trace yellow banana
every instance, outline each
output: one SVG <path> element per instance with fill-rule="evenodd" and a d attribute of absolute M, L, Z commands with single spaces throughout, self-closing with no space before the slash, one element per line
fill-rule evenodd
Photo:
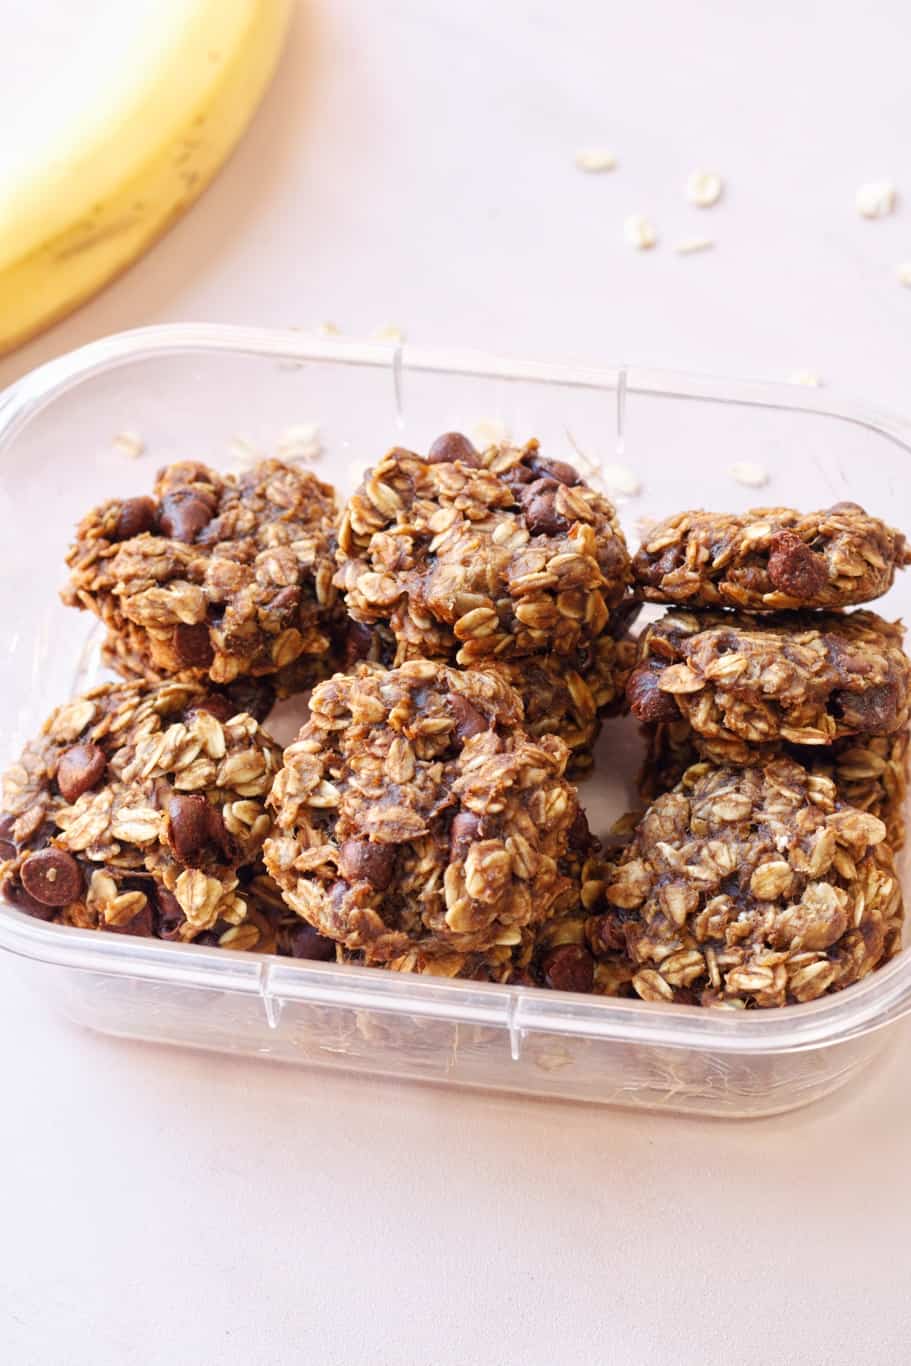
<path fill-rule="evenodd" d="M 280 52 L 294 0 L 155 0 L 130 36 L 132 56 L 112 63 L 112 71 L 86 95 L 74 92 L 73 118 L 64 125 L 58 112 L 48 118 L 43 140 L 6 138 L 0 150 L 0 353 L 10 350 L 78 305 L 129 264 L 175 221 L 203 190 L 240 138 L 266 87 Z M 55 111 L 67 106 L 65 87 L 52 104 Z"/>

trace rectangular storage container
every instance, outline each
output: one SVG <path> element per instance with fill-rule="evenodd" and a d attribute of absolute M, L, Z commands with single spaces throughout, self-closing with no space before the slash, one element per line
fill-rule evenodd
<path fill-rule="evenodd" d="M 272 455 L 288 427 L 318 422 L 325 451 L 316 470 L 347 493 L 364 467 L 394 443 L 421 450 L 441 431 L 495 423 L 518 440 L 538 436 L 546 455 L 623 465 L 642 486 L 618 499 L 627 536 L 636 544 L 640 520 L 695 506 L 734 510 L 759 503 L 813 508 L 852 498 L 893 523 L 911 525 L 907 486 L 911 425 L 810 389 L 625 370 L 506 361 L 481 355 L 329 340 L 292 332 L 186 325 L 147 329 L 108 338 L 49 363 L 0 396 L 0 478 L 5 544 L 0 571 L 0 595 L 5 647 L 1 758 L 7 763 L 55 704 L 94 679 L 91 619 L 58 603 L 66 549 L 77 518 L 103 497 L 147 491 L 159 466 L 175 458 L 198 458 L 229 470 L 250 446 Z M 16 955 L 41 994 L 74 1021 L 114 1035 L 248 1054 L 301 1064 L 585 1101 L 733 1117 L 774 1113 L 812 1101 L 848 1081 L 882 1046 L 889 1026 L 911 1008 L 911 959 L 906 952 L 860 985 L 810 1004 L 769 1011 L 725 1012 L 438 979 L 149 941 L 48 925 L 0 905 L 0 947 Z M 599 744 L 599 770 L 582 788 L 596 834 L 632 804 L 641 743 L 629 721 L 609 721 Z M 911 575 L 906 575 L 878 610 L 897 617 L 908 607 Z M 734 481 L 729 467 L 747 461 L 769 475 L 759 490 Z M 115 438 L 125 431 L 140 435 L 147 453 L 133 461 Z"/>

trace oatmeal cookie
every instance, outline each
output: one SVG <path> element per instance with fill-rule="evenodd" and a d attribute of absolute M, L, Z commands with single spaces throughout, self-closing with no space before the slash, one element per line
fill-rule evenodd
<path fill-rule="evenodd" d="M 280 760 L 280 751 L 251 717 L 198 684 L 176 683 L 150 686 L 137 683 L 105 684 L 56 709 L 4 777 L 0 837 L 0 886 L 10 904 L 37 917 L 83 927 L 237 947 L 251 947 L 252 933 L 243 927 L 249 910 L 247 886 L 256 874 L 262 844 L 271 823 L 264 802 Z"/>
<path fill-rule="evenodd" d="M 107 627 L 105 661 L 125 676 L 152 682 L 173 678 L 228 683 L 245 676 L 270 677 L 281 694 L 302 690 L 334 667 L 329 650 L 342 613 L 332 581 L 336 505 L 334 491 L 307 471 L 266 459 L 240 475 L 224 474 L 188 461 L 161 470 L 152 496 L 110 500 L 87 515 L 80 524 L 68 556 L 71 577 L 62 595 L 65 603 L 94 612 Z"/>
<path fill-rule="evenodd" d="M 698 607 L 729 606 L 752 612 L 804 608 L 837 608 L 869 602 L 888 591 L 897 570 L 911 563 L 911 556 L 904 535 L 868 513 L 856 503 L 844 502 L 806 515 L 787 508 L 756 508 L 737 515 L 692 510 L 667 518 L 649 529 L 646 540 L 632 561 L 635 587 L 647 600 Z"/>
<path fill-rule="evenodd" d="M 337 585 L 344 590 L 349 613 L 357 622 L 388 626 L 396 647 L 394 665 L 412 658 L 436 658 L 464 666 L 477 666 L 488 660 L 545 655 L 571 656 L 608 631 L 610 611 L 623 600 L 630 577 L 629 557 L 613 506 L 604 496 L 586 485 L 571 464 L 542 458 L 534 440 L 521 449 L 502 445 L 479 454 L 463 436 L 451 433 L 435 442 L 426 458 L 394 448 L 367 476 L 344 510 L 339 533 Z"/>
<path fill-rule="evenodd" d="M 524 706 L 523 728 L 535 739 L 547 734 L 560 737 L 570 749 L 568 772 L 577 777 L 592 768 L 592 752 L 604 717 L 626 710 L 625 686 L 636 659 L 636 642 L 628 636 L 606 633 L 570 656 L 535 655 L 516 659 L 482 661 L 478 667 L 498 674 L 518 692 Z M 368 627 L 351 621 L 345 644 L 346 668 L 351 669 L 358 660 L 381 662 L 391 665 L 396 653 L 396 645 L 387 627 Z M 621 631 L 630 623 L 628 613 L 614 612 L 611 619 Z"/>
<path fill-rule="evenodd" d="M 633 989 L 646 1000 L 720 1005 L 769 1007 L 808 1001 L 856 982 L 888 959 L 899 947 L 903 911 L 900 888 L 882 820 L 842 803 L 831 779 L 811 773 L 790 759 L 780 758 L 749 768 L 699 766 L 646 811 L 632 842 L 608 869 L 604 893 L 607 909 L 589 928 L 590 941 L 603 944 L 609 955 L 620 950 L 634 967 Z"/>
<path fill-rule="evenodd" d="M 886 736 L 860 734 L 846 737 L 829 746 L 799 746 L 780 742 L 739 748 L 723 743 L 719 746 L 695 734 L 687 722 L 682 719 L 642 727 L 648 751 L 639 778 L 640 793 L 649 801 L 674 787 L 694 764 L 706 769 L 714 764 L 748 765 L 765 762 L 782 754 L 797 761 L 810 771 L 834 780 L 840 801 L 881 818 L 886 827 L 888 843 L 895 852 L 904 846 L 905 837 L 905 805 L 907 793 L 909 738 L 908 729 Z"/>
<path fill-rule="evenodd" d="M 685 719 L 699 736 L 730 748 L 730 758 L 741 763 L 745 746 L 780 740 L 802 745 L 827 745 L 846 736 L 858 734 L 888 735 L 908 728 L 911 664 L 902 649 L 903 629 L 900 623 L 888 623 L 871 612 L 786 614 L 757 618 L 730 612 L 691 613 L 671 612 L 647 628 L 640 640 L 639 662 L 628 680 L 627 695 L 633 715 L 645 722 Z"/>
<path fill-rule="evenodd" d="M 289 905 L 320 932 L 372 961 L 390 961 L 417 949 L 429 955 L 482 952 L 519 943 L 524 928 L 555 913 L 573 894 L 573 880 L 564 869 L 578 815 L 577 795 L 563 777 L 569 751 L 561 740 L 547 735 L 537 742 L 521 730 L 522 704 L 513 690 L 494 674 L 457 671 L 438 662 L 411 661 L 392 671 L 368 664 L 319 684 L 311 699 L 311 718 L 287 751 L 270 799 L 277 829 L 264 848 L 265 863 Z"/>

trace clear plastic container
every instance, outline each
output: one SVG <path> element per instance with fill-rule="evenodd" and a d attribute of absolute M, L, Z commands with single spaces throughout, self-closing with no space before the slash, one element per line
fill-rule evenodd
<path fill-rule="evenodd" d="M 146 490 L 158 465 L 174 458 L 199 458 L 229 469 L 238 437 L 270 453 L 289 425 L 319 422 L 325 451 L 319 471 L 344 491 L 360 467 L 394 443 L 421 449 L 440 431 L 497 420 L 515 437 L 539 436 L 547 454 L 621 463 L 633 470 L 643 490 L 620 505 L 626 530 L 634 543 L 638 519 L 696 505 L 729 509 L 767 502 L 810 508 L 852 498 L 900 526 L 911 523 L 907 487 L 911 424 L 808 389 L 628 370 L 513 362 L 480 355 L 318 339 L 291 332 L 188 325 L 142 330 L 105 339 L 41 367 L 0 396 L 0 495 L 6 544 L 0 572 L 0 602 L 6 642 L 2 750 L 4 764 L 93 665 L 85 659 L 92 622 L 57 602 L 65 549 L 78 516 L 104 496 Z M 911 1008 L 911 958 L 905 951 L 885 969 L 841 994 L 781 1010 L 729 1013 L 429 978 L 183 946 L 48 925 L 0 905 L 0 946 L 17 956 L 39 990 L 72 1020 L 114 1035 L 265 1056 L 281 1061 L 585 1101 L 733 1117 L 769 1114 L 813 1101 L 848 1081 L 881 1048 L 890 1026 Z M 599 771 L 582 790 L 597 833 L 635 800 L 632 780 L 641 752 L 634 726 L 612 720 L 601 738 Z M 735 483 L 728 470 L 734 462 L 753 462 L 770 476 L 761 490 Z M 140 434 L 149 453 L 134 463 L 113 442 L 125 429 Z M 879 610 L 897 617 L 908 604 L 911 575 L 906 575 Z"/>

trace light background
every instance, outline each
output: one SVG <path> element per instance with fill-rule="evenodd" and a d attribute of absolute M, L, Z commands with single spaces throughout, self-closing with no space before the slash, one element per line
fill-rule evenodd
<path fill-rule="evenodd" d="M 188 1363 L 471 1363 L 630 1362 L 674 1366 L 908 1361 L 907 1154 L 910 1113 L 906 1029 L 858 1088 L 800 1114 L 738 1127 L 317 1076 L 260 1063 L 132 1046 L 74 1031 L 21 988 L 15 963 L 0 962 L 0 1038 L 5 1100 L 0 1115 L 0 1358 L 12 1366 L 161 1366 Z M 563 3 L 326 0 L 301 6 L 278 77 L 247 139 L 204 199 L 140 264 L 87 308 L 0 365 L 0 385 L 42 360 L 108 331 L 175 318 L 309 327 L 329 318 L 353 335 L 396 323 L 418 344 L 461 344 L 525 356 L 630 363 L 782 380 L 799 367 L 818 371 L 832 390 L 908 411 L 911 293 L 894 280 L 897 262 L 911 259 L 911 201 L 882 223 L 861 221 L 852 202 L 858 183 L 891 176 L 911 199 L 911 10 L 897 0 L 857 3 Z M 727 183 L 723 203 L 702 213 L 686 203 L 681 184 L 696 167 L 719 168 Z M 625 215 L 650 213 L 662 238 L 656 252 L 637 255 L 622 240 Z M 621 163 L 614 174 L 585 178 L 572 167 L 576 148 L 608 144 Z M 669 245 L 693 234 L 717 238 L 714 252 L 680 259 Z"/>

